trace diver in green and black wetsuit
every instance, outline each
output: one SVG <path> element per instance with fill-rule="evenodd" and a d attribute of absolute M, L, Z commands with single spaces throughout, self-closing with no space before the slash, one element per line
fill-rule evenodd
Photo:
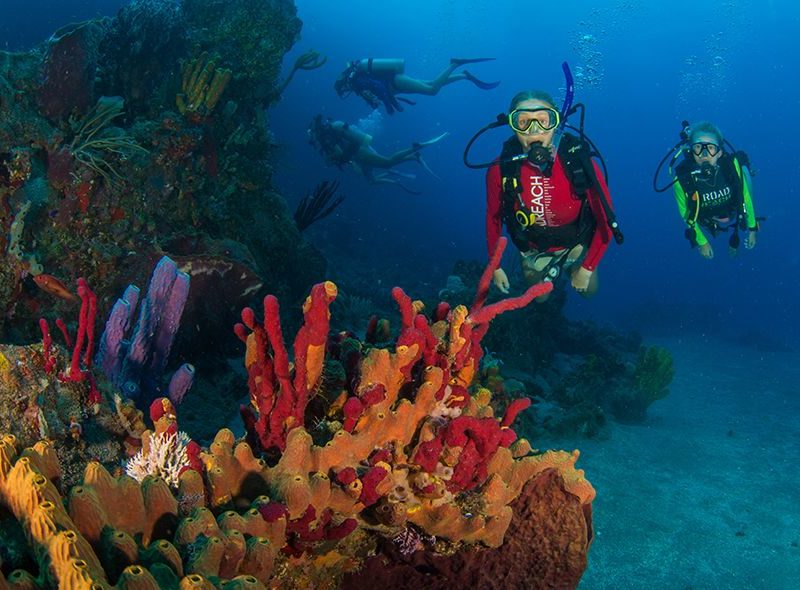
<path fill-rule="evenodd" d="M 749 250 L 756 246 L 756 236 L 759 226 L 753 205 L 751 179 L 747 154 L 733 150 L 726 152 L 724 136 L 715 125 L 707 122 L 700 122 L 685 128 L 682 137 L 683 141 L 676 146 L 683 152 L 684 159 L 675 169 L 674 191 L 679 213 L 687 224 L 686 237 L 704 258 L 711 259 L 715 255 L 705 232 L 714 237 L 719 233 L 732 232 L 729 242 L 729 254 L 733 256 L 737 253 L 740 242 L 739 231 L 746 231 L 745 246 Z"/>

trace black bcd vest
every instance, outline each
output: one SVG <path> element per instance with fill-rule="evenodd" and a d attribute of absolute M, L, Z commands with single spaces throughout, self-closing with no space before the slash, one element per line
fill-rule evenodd
<path fill-rule="evenodd" d="M 713 187 L 699 179 L 696 172 L 700 169 L 690 156 L 686 156 L 682 162 L 675 169 L 676 176 L 681 187 L 689 200 L 689 207 L 687 211 L 687 223 L 696 219 L 698 224 L 715 233 L 721 229 L 713 219 L 715 217 L 738 216 L 738 222 L 743 224 L 745 217 L 745 210 L 743 181 L 736 169 L 736 157 L 726 152 L 718 160 L 719 172 L 723 177 L 724 182 L 731 190 L 730 197 L 722 200 L 717 205 L 702 204 L 702 195 Z M 691 196 L 698 192 L 698 198 L 694 201 Z"/>
<path fill-rule="evenodd" d="M 561 139 L 558 150 L 558 155 L 568 180 L 578 197 L 582 202 L 580 212 L 575 222 L 560 227 L 544 227 L 532 224 L 525 227 L 519 223 L 515 216 L 520 206 L 520 196 L 522 189 L 520 174 L 524 158 L 513 161 L 509 161 L 515 156 L 522 154 L 522 147 L 515 135 L 504 142 L 500 158 L 500 165 L 502 188 L 502 216 L 508 233 L 516 247 L 523 252 L 530 250 L 533 243 L 540 252 L 552 248 L 572 248 L 579 244 L 588 244 L 596 227 L 596 221 L 587 199 L 588 191 L 592 186 L 592 176 L 594 171 L 587 171 L 586 167 L 592 165 L 590 151 L 588 145 L 572 134 L 565 133 Z"/>

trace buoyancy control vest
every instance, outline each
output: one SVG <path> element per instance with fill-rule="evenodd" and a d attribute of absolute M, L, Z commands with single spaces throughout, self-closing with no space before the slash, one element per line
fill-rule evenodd
<path fill-rule="evenodd" d="M 395 111 L 400 112 L 404 111 L 400 101 L 414 106 L 414 101 L 397 96 L 393 84 L 394 72 L 378 72 L 373 69 L 373 58 L 369 58 L 364 69 L 361 69 L 361 60 L 354 65 L 354 70 L 350 78 L 350 84 L 353 91 L 369 103 L 372 108 L 377 108 L 382 102 L 388 114 L 392 115 Z"/>
<path fill-rule="evenodd" d="M 588 192 L 596 182 L 594 170 L 588 145 L 572 134 L 565 133 L 561 139 L 557 156 L 561 162 L 567 178 L 575 193 L 581 201 L 581 208 L 578 216 L 573 223 L 555 227 L 541 226 L 530 222 L 521 198 L 522 186 L 520 175 L 524 158 L 512 161 L 513 157 L 522 153 L 522 147 L 515 135 L 504 142 L 500 158 L 500 165 L 502 189 L 502 216 L 508 233 L 516 247 L 522 252 L 530 251 L 532 243 L 540 251 L 556 248 L 565 248 L 570 249 L 579 244 L 588 245 L 596 227 L 597 223 L 588 201 Z"/>
<path fill-rule="evenodd" d="M 725 231 L 730 225 L 725 226 L 720 220 L 733 217 L 732 225 L 746 224 L 746 206 L 744 198 L 744 182 L 738 157 L 725 152 L 720 156 L 713 178 L 704 178 L 701 170 L 691 156 L 687 156 L 675 169 L 676 177 L 688 199 L 687 216 L 686 222 L 691 226 L 695 223 L 710 231 L 714 235 L 720 231 Z"/>

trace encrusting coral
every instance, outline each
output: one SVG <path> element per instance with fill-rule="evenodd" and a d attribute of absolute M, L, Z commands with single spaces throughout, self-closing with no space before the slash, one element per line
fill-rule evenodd
<path fill-rule="evenodd" d="M 281 333 L 276 299 L 266 297 L 264 324 L 257 322 L 253 310 L 245 310 L 237 334 L 246 341 L 252 408 L 243 412 L 248 435 L 245 442 L 223 428 L 206 451 L 187 444 L 188 463 L 178 469 L 177 487 L 151 473 L 138 482 L 126 475 L 115 477 L 96 461 L 87 465 L 82 483 L 62 498 L 54 482 L 61 476 L 52 448 L 45 443 L 18 452 L 13 435 L 0 440 L 0 504 L 13 515 L 28 544 L 28 555 L 39 564 L 38 577 L 19 571 L 9 574 L 12 587 L 107 588 L 215 588 L 226 582 L 225 588 L 336 588 L 348 571 L 355 575 L 368 555 L 378 556 L 387 542 L 410 554 L 421 549 L 433 555 L 481 555 L 497 560 L 515 509 L 539 514 L 531 502 L 543 502 L 553 514 L 570 504 L 570 523 L 540 514 L 547 538 L 532 537 L 537 563 L 526 572 L 524 561 L 506 567 L 526 579 L 524 588 L 546 587 L 555 579 L 572 584 L 582 573 L 591 536 L 591 504 L 595 491 L 575 466 L 578 452 L 532 453 L 530 443 L 517 437 L 510 424 L 531 403 L 526 398 L 511 402 L 502 417 L 495 417 L 488 390 L 470 390 L 482 352 L 480 342 L 493 316 L 526 304 L 552 288 L 551 283 L 532 286 L 523 296 L 485 305 L 490 278 L 502 255 L 503 240 L 484 274 L 473 307 L 438 308 L 430 320 L 399 288 L 392 291 L 403 319 L 399 335 L 391 348 L 365 348 L 354 369 L 358 377 L 341 394 L 348 399 L 332 410 L 337 426 L 323 444 L 315 444 L 305 425 L 329 345 L 328 308 L 337 293 L 332 282 L 316 285 L 304 306 L 305 320 L 294 341 L 294 361 L 291 365 Z M 168 399 L 155 399 L 149 410 L 154 429 L 142 435 L 146 452 L 162 435 L 178 433 L 177 414 Z"/>

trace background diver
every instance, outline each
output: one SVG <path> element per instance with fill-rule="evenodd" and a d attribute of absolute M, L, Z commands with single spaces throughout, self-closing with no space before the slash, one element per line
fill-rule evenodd
<path fill-rule="evenodd" d="M 408 94 L 435 95 L 446 85 L 462 80 L 468 80 L 479 88 L 486 90 L 496 88 L 501 82 L 483 82 L 466 70 L 455 72 L 457 68 L 466 64 L 495 60 L 495 58 L 470 58 L 464 59 L 452 58 L 448 66 L 435 78 L 426 80 L 411 77 L 405 74 L 405 59 L 381 59 L 369 58 L 351 61 L 335 83 L 335 88 L 341 99 L 352 93 L 358 95 L 374 109 L 383 104 L 388 114 L 403 110 L 401 102 L 414 105 L 413 101 L 397 95 Z"/>
<path fill-rule="evenodd" d="M 675 177 L 672 184 L 679 213 L 687 225 L 685 236 L 704 258 L 711 259 L 714 255 L 713 249 L 703 230 L 715 237 L 719 233 L 732 232 L 729 242 L 729 255 L 733 256 L 737 253 L 740 242 L 739 231 L 747 231 L 745 246 L 749 250 L 755 247 L 760 218 L 756 217 L 752 197 L 752 187 L 748 156 L 742 151 L 737 152 L 729 142 L 730 152 L 724 149 L 726 142 L 720 130 L 714 124 L 704 121 L 689 126 L 685 121 L 680 142 L 663 159 L 656 172 L 656 176 L 672 151 L 679 150 L 673 157 L 673 163 L 681 153 L 684 159 L 675 167 Z M 660 188 L 656 187 L 654 177 L 654 187 L 660 193 L 670 186 Z"/>
<path fill-rule="evenodd" d="M 403 185 L 402 180 L 415 177 L 410 174 L 400 172 L 391 168 L 405 162 L 414 161 L 422 165 L 427 171 L 436 176 L 423 159 L 420 152 L 424 148 L 432 145 L 448 136 L 447 132 L 426 141 L 413 143 L 411 147 L 399 150 L 387 156 L 376 151 L 372 144 L 373 136 L 346 122 L 323 117 L 317 114 L 308 128 L 309 140 L 322 154 L 328 164 L 343 168 L 348 164 L 373 184 L 393 184 L 413 194 L 420 194 Z"/>

